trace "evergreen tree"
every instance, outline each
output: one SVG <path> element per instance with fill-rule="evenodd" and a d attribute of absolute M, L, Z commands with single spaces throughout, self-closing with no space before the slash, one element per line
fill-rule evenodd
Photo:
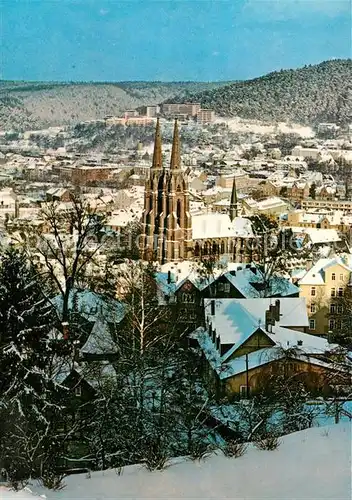
<path fill-rule="evenodd" d="M 48 458 L 54 456 L 53 450 L 59 446 L 53 435 L 55 417 L 58 411 L 57 400 L 57 387 L 46 374 L 46 368 L 51 352 L 48 340 L 52 319 L 52 310 L 43 293 L 44 287 L 34 267 L 28 263 L 24 254 L 10 246 L 3 254 L 0 269 L 0 467 L 5 468 L 13 481 L 21 480 L 30 476 L 43 474 L 44 462 L 48 462 Z"/>
<path fill-rule="evenodd" d="M 316 197 L 316 184 L 314 183 L 312 183 L 309 189 L 309 197 L 313 199 L 314 201 Z"/>

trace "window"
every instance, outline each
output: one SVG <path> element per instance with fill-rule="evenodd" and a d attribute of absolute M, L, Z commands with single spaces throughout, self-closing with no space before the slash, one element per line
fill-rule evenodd
<path fill-rule="evenodd" d="M 335 321 L 333 319 L 329 319 L 329 330 L 334 330 Z"/>
<path fill-rule="evenodd" d="M 249 396 L 250 391 L 250 387 L 248 387 L 248 395 L 247 392 L 247 386 L 245 385 L 241 385 L 240 388 L 240 396 L 243 398 L 245 398 Z"/>
<path fill-rule="evenodd" d="M 316 296 L 316 288 L 315 287 L 311 287 L 311 296 Z"/>
<path fill-rule="evenodd" d="M 342 304 L 338 304 L 337 307 L 337 312 L 338 314 L 342 314 L 343 312 L 343 308 Z"/>
<path fill-rule="evenodd" d="M 339 320 L 336 320 L 335 324 L 335 328 L 338 330 L 341 330 L 342 326 L 342 322 L 341 319 L 337 319 Z"/>
<path fill-rule="evenodd" d="M 336 305 L 334 304 L 330 304 L 330 314 L 335 314 L 336 312 Z"/>
<path fill-rule="evenodd" d="M 197 316 L 195 312 L 190 312 L 188 315 L 188 317 L 186 319 L 187 322 L 192 323 L 196 322 L 197 318 Z"/>
<path fill-rule="evenodd" d="M 339 278 L 340 282 L 343 282 L 344 280 L 344 275 L 342 274 L 340 274 Z"/>
<path fill-rule="evenodd" d="M 336 295 L 336 290 L 337 289 L 333 288 L 331 290 L 331 297 L 335 297 Z"/>
<path fill-rule="evenodd" d="M 79 397 L 83 394 L 82 393 L 81 386 L 77 386 L 76 388 L 75 386 L 75 395 Z"/>
<path fill-rule="evenodd" d="M 338 295 L 339 297 L 343 297 L 343 289 L 341 286 L 338 290 Z"/>
<path fill-rule="evenodd" d="M 221 282 L 217 284 L 218 291 L 222 292 L 223 290 L 224 292 L 224 283 L 221 283 Z"/>
<path fill-rule="evenodd" d="M 183 293 L 182 296 L 182 302 L 185 303 L 194 303 L 195 301 L 195 299 L 194 294 L 188 293 Z"/>
<path fill-rule="evenodd" d="M 309 329 L 311 330 L 315 330 L 315 327 L 316 323 L 314 319 L 311 319 L 309 322 Z"/>
<path fill-rule="evenodd" d="M 311 313 L 315 313 L 316 311 L 316 307 L 315 303 L 311 303 L 310 307 L 310 311 Z"/>
<path fill-rule="evenodd" d="M 230 291 L 230 285 L 229 283 L 225 283 L 224 288 L 226 293 L 229 293 Z"/>
<path fill-rule="evenodd" d="M 334 273 L 333 272 L 331 278 L 334 282 L 336 279 L 336 274 Z"/>

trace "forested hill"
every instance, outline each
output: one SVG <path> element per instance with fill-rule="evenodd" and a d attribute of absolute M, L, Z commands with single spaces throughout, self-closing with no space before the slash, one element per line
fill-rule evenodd
<path fill-rule="evenodd" d="M 306 124 L 329 121 L 345 123 L 352 122 L 352 59 L 348 60 L 332 60 L 294 70 L 280 70 L 252 80 L 232 83 L 217 89 L 211 89 L 196 93 L 192 96 L 192 100 L 199 102 L 205 107 L 213 108 L 219 116 L 239 116 L 244 118 L 281 121 L 288 121 Z"/>
<path fill-rule="evenodd" d="M 83 121 L 101 119 L 108 115 L 119 115 L 126 110 L 148 104 L 156 104 L 168 101 L 181 102 L 193 100 L 214 109 L 219 116 L 237 116 L 253 119 L 296 122 L 306 124 L 328 121 L 341 122 L 352 122 L 352 60 L 333 60 L 295 70 L 284 70 L 251 80 L 239 82 L 138 82 L 94 83 L 18 82 L 0 81 L 0 129 L 11 129 L 20 130 L 44 128 L 55 125 L 70 125 Z"/>
<path fill-rule="evenodd" d="M 157 104 L 169 98 L 188 99 L 188 95 L 202 90 L 215 88 L 228 83 L 186 82 L 138 82 L 98 83 L 66 83 L 44 82 L 18 82 L 0 81 L 0 129 L 9 129 L 22 130 L 46 128 L 47 126 L 64 125 L 70 125 L 83 121 L 101 119 L 109 115 L 119 116 L 124 111 L 148 104 Z"/>

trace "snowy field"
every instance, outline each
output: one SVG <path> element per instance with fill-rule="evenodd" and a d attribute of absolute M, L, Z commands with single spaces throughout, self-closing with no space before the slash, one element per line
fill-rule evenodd
<path fill-rule="evenodd" d="M 236 132 L 240 133 L 249 132 L 256 134 L 271 134 L 275 133 L 277 134 L 282 133 L 286 134 L 291 133 L 296 133 L 303 138 L 310 138 L 315 136 L 314 132 L 311 127 L 294 124 L 290 125 L 280 121 L 278 124 L 271 124 L 267 122 L 262 122 L 255 120 L 248 120 L 237 117 L 231 118 L 227 118 L 217 117 L 216 123 L 225 123 L 228 125 L 232 132 Z"/>
<path fill-rule="evenodd" d="M 102 472 L 94 472 L 89 479 L 85 475 L 71 476 L 65 479 L 66 487 L 59 492 L 52 492 L 33 485 L 25 490 L 17 493 L 0 488 L 0 500 L 35 500 L 39 495 L 43 498 L 60 500 L 155 499 L 215 499 L 220 500 L 224 498 L 240 500 L 321 500 L 325 499 L 338 500 L 351 500 L 351 428 L 349 424 L 344 423 L 324 428 L 313 428 L 285 436 L 279 448 L 274 451 L 261 451 L 251 446 L 241 458 L 226 458 L 220 452 L 203 461 L 197 462 L 179 459 L 163 471 L 149 472 L 141 466 L 130 466 L 125 468 L 120 476 L 113 470 Z"/>

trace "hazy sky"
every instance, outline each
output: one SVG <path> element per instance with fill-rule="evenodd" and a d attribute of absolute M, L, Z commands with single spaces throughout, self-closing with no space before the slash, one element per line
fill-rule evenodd
<path fill-rule="evenodd" d="M 115 81 L 128 80 L 227 80 L 251 78 L 277 69 L 295 67 L 316 63 L 327 59 L 351 57 L 351 0 L 100 0 L 0 0 L 1 34 L 1 79 L 32 80 Z"/>

